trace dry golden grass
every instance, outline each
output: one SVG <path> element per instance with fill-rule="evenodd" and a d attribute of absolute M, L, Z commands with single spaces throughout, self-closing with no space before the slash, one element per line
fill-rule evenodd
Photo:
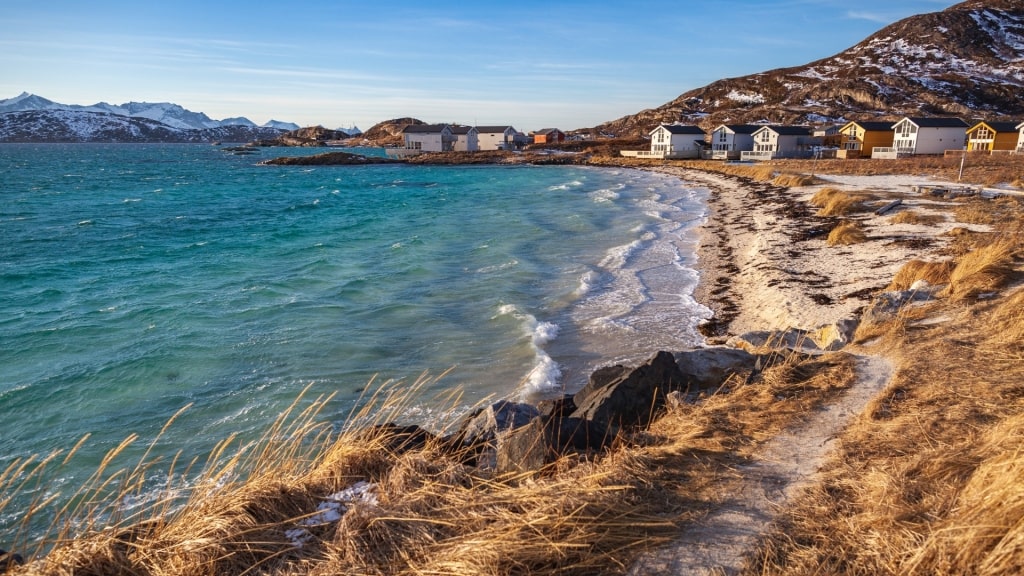
<path fill-rule="evenodd" d="M 943 215 L 933 213 L 927 214 L 911 210 L 905 210 L 897 213 L 890 218 L 889 222 L 893 224 L 933 225 L 945 222 L 947 218 Z"/>
<path fill-rule="evenodd" d="M 817 214 L 820 216 L 846 216 L 856 212 L 862 209 L 862 202 L 853 196 L 840 191 L 837 191 L 819 199 L 821 203 L 815 202 L 814 197 L 812 197 L 811 203 L 819 206 L 819 210 Z M 816 198 L 821 191 L 815 195 Z"/>
<path fill-rule="evenodd" d="M 639 551 L 668 542 L 680 527 L 726 497 L 733 471 L 758 445 L 849 386 L 853 378 L 853 358 L 841 353 L 809 358 L 779 352 L 759 375 L 739 374 L 703 402 L 675 407 L 646 431 L 622 437 L 608 454 L 589 460 L 565 456 L 547 474 L 498 477 L 464 463 L 437 439 L 421 447 L 395 453 L 395 430 L 379 425 L 406 411 L 425 381 L 403 389 L 391 382 L 381 387 L 340 433 L 334 433 L 317 417 L 332 399 L 298 400 L 257 442 L 238 447 L 227 438 L 188 486 L 173 486 L 144 511 L 123 519 L 109 513 L 125 495 L 139 489 L 151 463 L 111 473 L 101 469 L 77 499 L 95 507 L 64 511 L 56 521 L 53 537 L 31 550 L 20 541 L 17 548 L 38 560 L 17 572 L 27 574 L 311 574 L 622 574 Z M 358 482 L 370 482 L 373 499 L 351 502 L 340 521 L 325 521 L 317 511 L 328 496 Z M 0 475 L 3 494 L 34 480 L 23 462 Z M 123 487 L 102 498 L 96 484 L 109 488 L 114 482 Z"/>
<path fill-rule="evenodd" d="M 983 293 L 992 292 L 1004 286 L 1008 281 L 1014 269 L 1014 252 L 1019 247 L 1008 239 L 1001 239 L 966 254 L 957 259 L 955 267 L 951 270 L 949 285 L 942 294 L 956 298 L 966 298 L 975 297 Z"/>
<path fill-rule="evenodd" d="M 784 173 L 777 176 L 770 181 L 774 185 L 784 187 L 799 187 L 812 185 L 818 182 L 819 179 L 811 175 L 795 173 Z"/>
<path fill-rule="evenodd" d="M 905 264 L 899 269 L 891 282 L 886 289 L 899 291 L 909 289 L 916 281 L 923 280 L 934 286 L 944 285 L 949 283 L 950 276 L 953 264 L 949 261 L 933 261 L 911 260 Z"/>
<path fill-rule="evenodd" d="M 827 244 L 830 246 L 858 244 L 866 241 L 867 237 L 860 224 L 854 221 L 843 221 L 831 230 L 827 238 Z"/>

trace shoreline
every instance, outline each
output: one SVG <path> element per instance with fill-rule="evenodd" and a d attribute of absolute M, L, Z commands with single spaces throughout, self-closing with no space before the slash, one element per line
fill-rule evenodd
<path fill-rule="evenodd" d="M 809 332 L 843 323 L 857 325 L 861 313 L 888 284 L 905 263 L 913 259 L 935 259 L 950 240 L 955 227 L 984 233 L 989 226 L 961 223 L 947 218 L 925 225 L 893 222 L 893 212 L 880 215 L 874 209 L 898 198 L 901 210 L 940 215 L 948 209 L 948 202 L 913 191 L 914 182 L 934 182 L 929 178 L 906 175 L 868 176 L 855 177 L 822 175 L 812 186 L 786 187 L 739 177 L 674 166 L 632 167 L 675 176 L 709 190 L 707 216 L 700 228 L 696 267 L 700 277 L 692 297 L 713 311 L 713 317 L 699 328 L 708 345 L 718 345 L 745 334 L 796 331 Z M 842 218 L 819 215 L 809 199 L 824 187 L 840 189 L 860 199 L 860 210 Z M 865 231 L 865 241 L 855 244 L 831 246 L 826 242 L 828 234 L 841 220 L 853 220 Z"/>

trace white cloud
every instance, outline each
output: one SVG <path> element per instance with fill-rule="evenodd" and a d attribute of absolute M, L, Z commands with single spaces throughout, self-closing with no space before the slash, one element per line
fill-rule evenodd
<path fill-rule="evenodd" d="M 845 14 L 847 19 L 864 20 L 884 24 L 888 24 L 894 21 L 890 18 L 881 14 L 876 13 L 850 10 Z"/>

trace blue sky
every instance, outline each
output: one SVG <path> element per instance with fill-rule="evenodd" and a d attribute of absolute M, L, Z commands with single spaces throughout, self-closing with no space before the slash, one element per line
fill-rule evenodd
<path fill-rule="evenodd" d="M 27 91 L 66 104 L 122 103 L 130 101 L 173 102 L 216 119 L 242 115 L 259 124 L 274 119 L 309 125 L 367 128 L 383 120 L 410 115 L 425 121 L 513 125 L 523 131 L 549 127 L 568 129 L 587 127 L 663 104 L 682 93 L 720 79 L 806 63 L 842 51 L 890 23 L 914 14 L 938 11 L 957 3 L 950 0 L 700 0 L 563 1 L 329 0 L 131 2 L 59 0 L 44 2 L 1 0 L 0 5 L 0 100 Z"/>

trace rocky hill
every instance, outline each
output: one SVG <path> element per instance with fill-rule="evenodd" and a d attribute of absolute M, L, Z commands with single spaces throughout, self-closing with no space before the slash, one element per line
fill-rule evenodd
<path fill-rule="evenodd" d="M 761 122 L 807 124 L 853 120 L 892 119 L 907 115 L 959 116 L 965 118 L 1024 119 L 1024 0 L 969 0 L 939 12 L 913 16 L 887 26 L 856 45 L 836 55 L 800 66 L 778 69 L 742 77 L 721 80 L 683 94 L 664 105 L 597 126 L 590 130 L 626 136 L 644 135 L 660 123 L 694 123 L 708 129 L 723 123 L 752 123 Z"/>
<path fill-rule="evenodd" d="M 384 121 L 375 125 L 362 134 L 362 138 L 378 146 L 391 146 L 404 144 L 402 132 L 408 125 L 417 125 L 426 124 L 423 121 L 409 117 L 404 118 L 398 118 Z"/>

